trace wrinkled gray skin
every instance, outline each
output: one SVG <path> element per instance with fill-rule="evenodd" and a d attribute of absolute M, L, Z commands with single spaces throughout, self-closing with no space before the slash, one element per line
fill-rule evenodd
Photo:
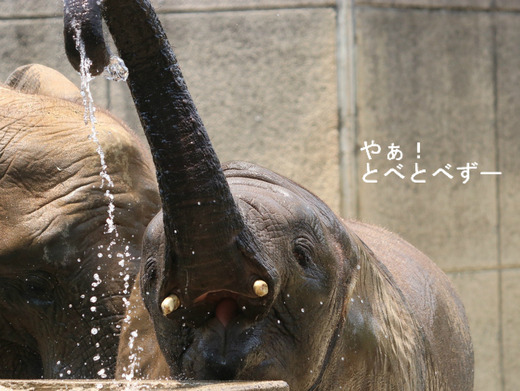
<path fill-rule="evenodd" d="M 100 37 L 101 15 L 105 19 L 121 56 L 129 69 L 129 85 L 154 157 L 163 209 L 148 226 L 145 236 L 139 282 L 132 295 L 131 323 L 121 341 L 119 375 L 129 371 L 131 348 L 125 345 L 128 334 L 137 331 L 143 360 L 137 374 L 143 377 L 167 376 L 198 379 L 281 379 L 288 382 L 292 390 L 471 390 L 473 385 L 473 352 L 464 308 L 445 275 L 424 255 L 395 235 L 378 228 L 337 218 L 322 201 L 295 183 L 268 170 L 249 163 L 234 163 L 221 167 L 187 89 L 173 52 L 148 0 L 105 0 L 101 5 L 89 0 L 70 0 L 65 2 L 65 38 L 70 43 L 74 25 L 81 24 L 84 38 Z M 161 302 L 172 294 L 180 300 L 181 307 L 168 314 L 161 311 Z M 89 42 L 93 57 L 103 62 L 104 43 Z M 266 281 L 269 291 L 264 297 L 256 295 L 252 283 L 258 280 Z M 77 66 L 77 54 L 69 43 L 67 51 L 72 64 Z M 95 61 L 93 70 L 103 66 Z"/>
<path fill-rule="evenodd" d="M 141 147 L 136 136 L 123 125 L 106 114 L 98 111 L 98 135 L 114 185 L 110 190 L 114 197 L 117 236 L 105 234 L 108 205 L 106 186 L 101 189 L 100 162 L 95 143 L 89 139 L 90 127 L 84 124 L 81 97 L 78 89 L 60 73 L 42 66 L 34 65 L 20 68 L 11 75 L 6 85 L 0 86 L 0 378 L 90 378 L 113 377 L 121 322 L 125 310 L 122 299 L 127 296 L 124 277 L 132 282 L 137 271 L 141 249 L 141 240 L 145 227 L 158 209 L 159 200 L 152 162 L 146 150 Z M 126 253 L 124 266 L 120 267 L 118 253 Z M 117 242 L 107 248 L 113 239 Z"/>

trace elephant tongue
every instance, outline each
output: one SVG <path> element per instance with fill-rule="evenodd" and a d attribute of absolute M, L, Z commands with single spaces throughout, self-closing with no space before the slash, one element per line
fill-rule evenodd
<path fill-rule="evenodd" d="M 221 323 L 225 328 L 231 320 L 235 317 L 238 312 L 238 305 L 236 301 L 229 298 L 227 298 L 220 301 L 217 305 L 215 312 L 217 318 Z"/>

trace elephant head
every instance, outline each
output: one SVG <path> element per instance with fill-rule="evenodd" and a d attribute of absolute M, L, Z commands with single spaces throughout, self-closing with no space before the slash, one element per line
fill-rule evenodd
<path fill-rule="evenodd" d="M 355 390 L 435 390 L 447 388 L 469 390 L 472 386 L 472 348 L 463 307 L 444 274 L 427 258 L 401 239 L 380 229 L 352 222 L 343 222 L 318 198 L 294 182 L 254 164 L 237 162 L 221 167 L 190 95 L 173 52 L 154 12 L 147 0 L 106 0 L 100 4 L 93 1 L 70 0 L 65 2 L 65 37 L 69 41 L 74 26 L 81 25 L 86 31 L 98 29 L 101 24 L 97 18 L 103 14 L 119 52 L 129 70 L 128 84 L 154 157 L 163 209 L 150 223 L 145 234 L 138 289 L 155 330 L 155 336 L 171 375 L 177 378 L 212 379 L 283 379 L 295 390 L 335 390 L 341 388 Z M 77 54 L 69 44 L 69 57 L 75 66 Z M 102 44 L 85 45 L 96 48 L 95 59 L 104 48 Z M 138 327 L 146 331 L 147 314 Z M 147 357 L 147 363 L 153 367 L 153 358 Z"/>
<path fill-rule="evenodd" d="M 142 233 L 160 205 L 151 158 L 132 132 L 106 113 L 98 112 L 98 132 L 114 187 L 109 189 L 113 196 L 115 232 L 107 233 L 108 199 L 100 175 L 101 167 L 96 145 L 89 137 L 91 130 L 84 122 L 80 91 L 60 73 L 42 66 L 32 65 L 17 69 L 0 89 L 0 233 L 0 376 L 4 378 L 101 378 L 114 376 L 118 339 L 125 310 L 123 300 L 127 295 L 139 265 Z"/>

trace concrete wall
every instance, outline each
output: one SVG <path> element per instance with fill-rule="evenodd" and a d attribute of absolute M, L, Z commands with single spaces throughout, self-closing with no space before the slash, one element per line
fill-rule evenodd
<path fill-rule="evenodd" d="M 451 278 L 463 298 L 470 319 L 476 354 L 476 391 L 520 390 L 520 285 L 520 226 L 517 222 L 520 215 L 520 158 L 520 109 L 520 1 L 509 0 L 337 0 L 155 0 L 194 97 L 221 160 L 244 159 L 268 166 L 304 184 L 342 214 L 384 226 L 398 233 L 432 257 Z M 0 80 L 4 80 L 15 67 L 32 61 L 49 65 L 78 80 L 65 59 L 61 41 L 61 0 L 33 1 L 0 0 Z M 139 126 L 125 85 L 98 79 L 93 87 L 96 103 L 113 111 L 137 130 Z M 370 160 L 360 147 L 374 140 L 382 150 Z M 399 145 L 404 157 L 400 161 L 387 159 L 390 144 Z M 467 164 L 477 163 L 465 185 L 461 176 Z M 377 172 L 366 177 L 378 183 L 364 182 L 368 162 Z M 433 174 L 441 167 L 454 178 Z M 404 178 L 384 174 L 391 169 L 397 170 Z M 413 178 L 427 183 L 411 182 L 416 170 L 427 170 Z M 503 175 L 481 175 L 499 170 Z"/>

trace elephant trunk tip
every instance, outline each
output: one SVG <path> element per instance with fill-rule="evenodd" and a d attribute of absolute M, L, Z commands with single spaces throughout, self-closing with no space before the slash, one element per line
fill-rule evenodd
<path fill-rule="evenodd" d="M 64 33 L 65 49 L 68 60 L 76 71 L 81 72 L 82 63 L 88 58 L 88 67 L 87 71 L 94 76 L 101 74 L 110 61 L 110 55 L 104 39 L 102 25 L 101 7 L 98 1 L 94 0 L 84 1 L 80 1 L 64 0 Z"/>

